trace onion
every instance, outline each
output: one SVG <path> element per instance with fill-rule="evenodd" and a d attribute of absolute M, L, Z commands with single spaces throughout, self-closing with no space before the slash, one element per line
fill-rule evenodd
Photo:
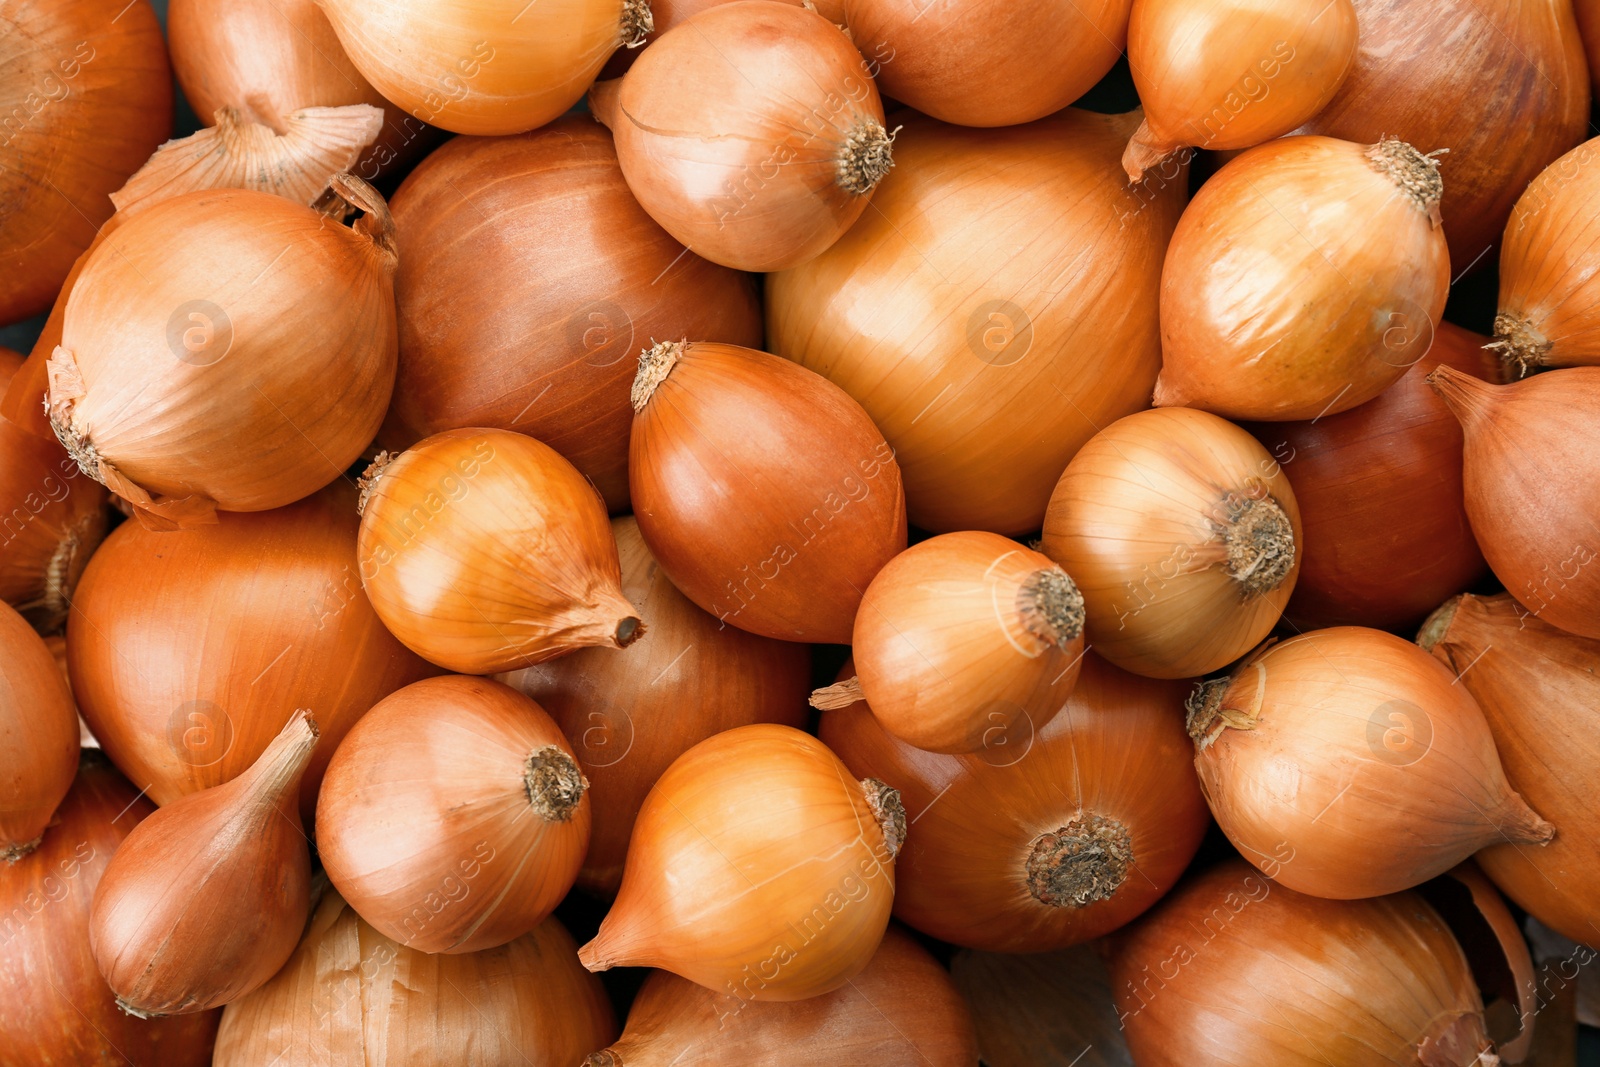
<path fill-rule="evenodd" d="M 270 979 L 290 956 L 305 925 L 310 908 L 310 857 L 295 798 L 319 733 L 310 711 L 298 712 L 252 766 L 228 783 L 180 798 L 143 821 L 117 850 L 96 889 L 90 920 L 90 944 L 96 960 L 123 1011 L 144 1017 L 194 1013 L 221 1006 L 243 996 Z"/>
<path fill-rule="evenodd" d="M 1129 65 L 1146 117 L 1124 153 L 1123 164 L 1133 181 L 1141 180 L 1146 169 L 1180 148 L 1235 149 L 1253 146 L 1286 133 L 1322 111 L 1348 73 L 1356 53 L 1357 19 L 1351 0 L 1298 0 L 1264 3 L 1259 0 L 1209 0 L 1199 4 L 1182 0 L 1141 0 L 1134 4 L 1128 30 Z"/>
<path fill-rule="evenodd" d="M 1262 144 L 1233 160 L 1204 185 L 1179 223 L 1163 268 L 1160 309 L 1164 367 L 1155 389 L 1156 405 L 1199 407 L 1231 418 L 1298 420 L 1346 411 L 1378 395 L 1426 352 L 1444 308 L 1450 278 L 1448 250 L 1438 223 L 1441 185 L 1436 162 L 1402 141 L 1385 140 L 1368 147 L 1327 137 L 1293 137 Z"/>
<path fill-rule="evenodd" d="M 783 725 L 757 724 L 726 731 L 696 745 L 672 763 L 649 793 L 636 821 L 619 894 L 594 939 L 580 949 L 579 957 L 589 970 L 655 965 L 738 1001 L 801 1001 L 844 987 L 867 967 L 885 932 L 895 891 L 894 859 L 905 838 L 906 823 L 898 792 L 877 780 L 854 781 L 840 760 L 814 737 Z"/>
<path fill-rule="evenodd" d="M 97 752 L 84 752 L 72 785 L 40 847 L 16 863 L 0 866 L 0 1000 L 7 1006 L 0 1019 L 0 1059 L 9 1066 L 131 1064 L 137 1067 L 209 1067 L 219 1012 L 146 1020 L 122 1012 L 99 972 L 90 949 L 89 922 L 92 896 L 118 844 L 155 808 Z"/>
<path fill-rule="evenodd" d="M 329 890 L 318 905 L 300 945 L 283 969 L 261 989 L 224 1010 L 214 1067 L 261 1067 L 268 1064 L 360 1064 L 364 1067 L 454 1067 L 511 1064 L 551 1067 L 576 1064 L 586 1051 L 605 1045 L 617 1033 L 612 1011 L 599 982 L 578 965 L 571 936 L 554 917 L 504 947 L 457 955 L 429 955 L 393 942 L 362 921 L 337 893 Z"/>
<path fill-rule="evenodd" d="M 1394 137 L 1425 149 L 1449 148 L 1440 160 L 1446 183 L 1441 208 L 1454 277 L 1480 262 L 1500 236 L 1514 200 L 1541 169 L 1584 138 L 1590 107 L 1583 55 L 1569 3 L 1514 0 L 1353 0 L 1360 29 L 1355 64 L 1330 104 L 1300 130 L 1362 143 Z"/>
<path fill-rule="evenodd" d="M 641 47 L 646 47 L 668 30 L 706 9 L 732 0 L 649 0 L 653 27 L 643 38 Z M 639 48 L 627 48 L 614 52 L 599 75 L 602 80 L 619 77 L 627 71 L 641 52 Z M 843 25 L 844 19 L 841 0 L 823 0 L 820 4 L 810 0 L 771 0 L 799 7 L 811 7 L 832 22 Z"/>
<path fill-rule="evenodd" d="M 350 732 L 329 766 L 319 798 L 317 833 L 319 853 L 332 883 L 352 906 L 383 935 L 419 951 L 461 953 L 503 945 L 533 930 L 567 894 L 582 862 L 590 827 L 588 783 L 559 728 L 538 705 L 505 686 L 485 679 L 451 676 L 420 681 L 381 700 Z"/>
<path fill-rule="evenodd" d="M 72 266 L 114 210 L 108 197 L 170 134 L 172 105 L 171 79 L 160 25 L 148 0 L 12 0 L 0 14 L 0 110 L 7 118 L 0 141 L 6 163 L 0 170 L 0 203 L 6 206 L 0 222 L 0 325 L 32 317 L 48 308 Z"/>
<path fill-rule="evenodd" d="M 1501 1062 L 1490 1050 L 1480 998 L 1463 952 L 1440 916 L 1415 892 L 1369 900 L 1333 902 L 1304 896 L 1263 876 L 1238 861 L 1229 861 L 1186 883 L 1119 942 L 1110 961 L 1119 1017 L 1135 1061 L 1142 1067 L 1204 1067 L 1256 1062 L 1281 1067 L 1325 1067 L 1328 1063 L 1417 1067 L 1490 1067 Z"/>
<path fill-rule="evenodd" d="M 630 443 L 630 490 L 641 534 L 672 583 L 693 602 L 723 621 L 763 636 L 816 643 L 847 643 L 863 592 L 876 573 L 906 545 L 907 531 L 900 473 L 894 453 L 862 408 L 827 380 L 766 353 L 729 345 L 662 343 L 642 355 L 632 394 L 635 413 Z"/>
<path fill-rule="evenodd" d="M 886 94 L 944 122 L 981 127 L 1007 126 L 1043 118 L 1074 102 L 1113 68 L 1127 39 L 1131 0 L 1031 0 L 997 3 L 986 0 L 844 0 L 845 21 Z"/>
<path fill-rule="evenodd" d="M 49 648 L 19 613 L 0 603 L 0 858 L 13 863 L 35 849 L 73 780 L 77 764 L 79 730 L 72 695 Z"/>
<path fill-rule="evenodd" d="M 977 1059 L 970 1012 L 943 967 L 908 935 L 891 926 L 867 967 L 844 988 L 794 1003 L 747 1003 L 663 971 L 652 972 L 632 1005 L 622 1037 L 612 1046 L 588 1057 L 583 1067 L 626 1067 L 669 1063 L 676 1067 L 719 1067 L 733 1062 L 746 1067 L 836 1067 L 841 1064 L 917 1064 L 923 1067 L 971 1067 Z"/>
<path fill-rule="evenodd" d="M 1113 1000 L 1107 966 L 1094 945 L 1084 945 L 1054 952 L 1019 955 L 958 950 L 951 962 L 952 978 L 971 1006 L 983 1063 L 991 1067 L 1040 1067 L 1044 1064 L 1068 1064 L 1072 1067 L 1133 1067 Z"/>
<path fill-rule="evenodd" d="M 222 514 L 217 525 L 189 531 L 155 533 L 130 522 L 117 528 L 91 560 L 74 598 L 67 647 L 73 690 L 85 718 L 111 758 L 160 804 L 232 779 L 256 761 L 298 708 L 313 708 L 323 738 L 303 779 L 300 816 L 310 826 L 317 792 L 329 758 L 352 724 L 383 696 L 434 671 L 386 632 L 360 587 L 353 491 L 341 483 L 289 508 L 254 515 Z"/>
<path fill-rule="evenodd" d="M 614 50 L 638 44 L 653 26 L 646 0 L 492 0 L 440 5 L 433 0 L 318 0 L 350 60 L 371 85 L 415 119 L 458 133 L 486 135 L 519 133 L 542 125 L 560 116 L 581 97 Z"/>
<path fill-rule="evenodd" d="M 627 509 L 627 445 L 632 413 L 628 398 L 637 352 L 655 338 L 689 337 L 760 347 L 762 335 L 759 305 L 749 278 L 688 253 L 640 209 L 623 180 L 609 133 L 589 120 L 571 115 L 524 137 L 501 139 L 457 138 L 433 154 L 402 184 L 393 201 L 402 266 L 397 279 L 401 362 L 390 421 L 399 447 L 446 429 L 485 425 L 527 433 L 557 450 L 597 485 L 614 511 Z"/>
<path fill-rule="evenodd" d="M 595 117 L 612 129 L 623 174 L 642 207 L 678 241 L 712 262 L 743 270 L 772 271 L 796 267 L 826 250 L 856 221 L 891 165 L 893 134 L 885 130 L 883 108 L 869 69 L 841 30 L 815 12 L 759 0 L 744 0 L 710 7 L 667 33 L 641 56 L 620 81 L 597 85 L 590 102 Z"/>
<path fill-rule="evenodd" d="M 1034 726 L 1043 726 L 1060 708 L 1076 682 L 1083 653 L 1084 600 L 1069 576 L 1047 557 L 993 533 L 971 532 L 941 535 L 906 550 L 889 563 L 869 584 L 856 618 L 851 645 L 858 677 L 814 693 L 813 706 L 838 709 L 866 699 L 880 725 L 899 740 L 931 752 L 962 753 L 983 751 L 995 737 L 1008 734 L 1024 716 Z"/>
<path fill-rule="evenodd" d="M 674 759 L 704 739 L 736 727 L 765 721 L 800 728 L 806 725 L 811 656 L 807 645 L 766 639 L 720 623 L 679 593 L 650 554 L 632 516 L 611 520 L 621 561 L 623 594 L 635 605 L 650 639 L 622 658 L 601 649 L 585 649 L 498 678 L 537 701 L 563 729 L 592 786 L 587 795 L 593 824 L 578 884 L 604 897 L 616 895 L 634 822 L 649 790 Z"/>
<path fill-rule="evenodd" d="M 1504 840 L 1524 845 L 1548 843 L 1555 830 L 1509 786 L 1482 710 L 1446 669 L 1405 640 L 1376 630 L 1343 627 L 1313 632 L 1261 649 L 1227 678 L 1202 683 L 1188 702 L 1188 730 L 1196 746 L 1195 764 L 1213 815 L 1234 846 L 1278 883 L 1303 893 L 1333 899 L 1370 897 L 1407 889 L 1442 873 L 1489 844 Z"/>
<path fill-rule="evenodd" d="M 881 780 L 899 790 L 913 826 L 896 867 L 895 916 L 921 931 L 952 943 L 988 951 L 1039 952 L 1077 944 L 1117 928 L 1148 908 L 1180 877 L 1210 823 L 1196 782 L 1186 765 L 1190 752 L 1172 712 L 1184 686 L 1130 676 L 1089 653 L 1074 691 L 1058 714 L 1037 726 L 1025 715 L 977 755 L 957 756 L 923 752 L 893 738 L 861 707 L 825 712 L 819 734 L 855 774 Z"/>
<path fill-rule="evenodd" d="M 396 457 L 382 452 L 362 480 L 360 536 L 361 581 L 379 616 L 402 642 L 432 662 L 461 673 L 491 673 L 530 665 L 585 646 L 625 648 L 644 633 L 635 610 L 622 595 L 617 551 L 599 493 L 551 448 L 521 434 L 489 429 L 461 429 L 435 435 Z"/>
<path fill-rule="evenodd" d="M 232 190 L 191 193 L 163 201 L 124 224 L 99 247 L 77 280 L 66 309 L 61 344 L 50 358 L 49 409 L 54 430 L 83 469 L 160 523 L 181 525 L 211 521 L 212 509 L 256 512 L 293 503 L 335 479 L 360 455 L 379 426 L 392 389 L 395 361 L 392 225 L 382 199 L 361 180 L 345 175 L 332 180 L 339 197 L 368 212 L 352 230 L 330 225 L 324 215 L 268 193 Z"/>
<path fill-rule="evenodd" d="M 1441 321 L 1429 352 L 1380 396 L 1347 412 L 1302 422 L 1261 423 L 1248 427 L 1292 478 L 1303 529 L 1303 561 L 1286 614 L 1299 631 L 1337 625 L 1360 625 L 1383 629 L 1413 628 L 1440 601 L 1479 580 L 1487 568 L 1464 511 L 1461 464 L 1462 440 L 1459 424 L 1424 380 L 1441 363 L 1475 375 L 1491 373 L 1495 360 L 1481 348 L 1489 339 Z"/>
<path fill-rule="evenodd" d="M 1089 645 L 1121 668 L 1151 677 L 1184 678 L 1215 670 L 1239 657 L 1272 630 L 1293 590 L 1301 560 L 1302 531 L 1295 496 L 1282 470 L 1247 432 L 1215 416 L 1186 409 L 1160 409 L 1128 416 L 1107 427 L 1084 447 L 1061 474 L 1044 521 L 1042 550 L 1072 575 L 1084 597 Z"/>
<path fill-rule="evenodd" d="M 1461 423 L 1465 437 L 1465 503 L 1472 528 L 1490 566 L 1509 592 L 1546 622 L 1583 637 L 1600 638 L 1600 567 L 1592 567 L 1600 534 L 1600 473 L 1590 450 L 1600 423 L 1600 368 L 1581 367 L 1552 372 L 1504 386 L 1495 386 L 1441 365 L 1427 379 Z"/>
<path fill-rule="evenodd" d="M 900 142 L 900 168 L 885 181 L 870 212 L 830 251 L 807 265 L 768 279 L 769 343 L 774 351 L 833 380 L 861 403 L 890 441 L 905 474 L 910 521 L 934 533 L 979 529 L 1019 535 L 1038 530 L 1051 489 L 1065 464 L 1099 427 L 1146 406 L 1160 365 L 1157 312 L 1160 263 L 1187 188 L 1183 168 L 1176 165 L 1135 191 L 1116 162 L 1138 116 L 1104 116 L 1070 110 L 1028 126 L 979 133 L 908 115 Z"/>

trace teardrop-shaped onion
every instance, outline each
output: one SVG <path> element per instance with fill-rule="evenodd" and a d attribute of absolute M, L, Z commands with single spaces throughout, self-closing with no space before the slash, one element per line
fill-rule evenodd
<path fill-rule="evenodd" d="M 832 249 L 807 265 L 768 278 L 767 307 L 771 350 L 831 379 L 859 402 L 887 437 L 904 472 L 910 521 L 934 533 L 973 529 L 1022 535 L 1036 531 L 1061 468 L 1100 427 L 1147 406 L 1161 359 L 1157 312 L 1161 261 L 1187 189 L 1186 171 L 1176 164 L 1134 190 L 1117 160 L 1138 119 L 1067 110 L 1037 123 L 993 131 L 966 130 L 908 114 L 896 146 L 900 165 L 885 180 L 868 212 Z"/>
<path fill-rule="evenodd" d="M 21 615 L 5 604 L 0 604 L 0 859 L 13 862 L 35 849 L 71 784 L 78 764 L 79 730 L 71 694 L 51 651 Z"/>
<path fill-rule="evenodd" d="M 1229 677 L 1200 684 L 1189 701 L 1188 730 L 1196 745 L 1195 765 L 1216 821 L 1242 854 L 1281 885 L 1333 900 L 1370 897 L 1410 888 L 1446 871 L 1487 845 L 1508 840 L 1522 846 L 1547 844 L 1556 830 L 1508 785 L 1484 713 L 1451 672 L 1414 645 L 1389 633 L 1357 627 L 1337 627 L 1266 645 Z"/>

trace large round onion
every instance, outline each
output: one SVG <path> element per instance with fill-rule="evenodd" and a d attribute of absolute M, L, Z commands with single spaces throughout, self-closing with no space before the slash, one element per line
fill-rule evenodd
<path fill-rule="evenodd" d="M 1161 262 L 1184 196 L 1186 178 L 1178 167 L 1132 190 L 1118 160 L 1139 116 L 1112 117 L 1070 110 L 1026 126 L 980 132 L 907 115 L 897 145 L 899 163 L 877 192 L 872 210 L 830 250 L 808 264 L 768 279 L 769 342 L 773 350 L 833 380 L 863 405 L 893 447 L 902 469 L 911 524 L 937 532 L 977 529 L 1012 534 L 1038 530 L 1054 484 L 1073 453 L 1103 425 L 1148 405 L 1161 357 L 1156 315 Z"/>

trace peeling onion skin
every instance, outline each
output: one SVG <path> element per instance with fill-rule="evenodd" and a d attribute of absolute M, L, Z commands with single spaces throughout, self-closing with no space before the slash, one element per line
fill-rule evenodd
<path fill-rule="evenodd" d="M 79 733 L 72 696 L 50 649 L 19 613 L 0 603 L 0 868 L 34 850 L 72 783 L 77 764 Z"/>

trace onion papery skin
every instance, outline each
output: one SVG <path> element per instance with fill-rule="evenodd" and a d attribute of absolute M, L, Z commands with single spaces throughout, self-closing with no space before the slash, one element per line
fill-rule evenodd
<path fill-rule="evenodd" d="M 319 798 L 317 831 L 318 851 L 333 885 L 381 934 L 418 951 L 460 953 L 501 946 L 534 929 L 567 894 L 583 860 L 591 822 L 588 784 L 557 724 L 534 702 L 502 684 L 482 678 L 449 676 L 422 680 L 383 699 L 356 725 L 331 761 Z"/>
<path fill-rule="evenodd" d="M 704 10 L 733 0 L 650 0 L 653 28 L 644 38 L 642 47 L 646 47 L 666 32 Z M 641 53 L 641 48 L 619 50 L 612 55 L 600 73 L 600 81 L 623 76 Z M 844 21 L 841 0 L 824 0 L 819 4 L 809 4 L 831 22 L 842 25 Z M 769 0 L 799 7 L 808 6 L 807 0 Z"/>
<path fill-rule="evenodd" d="M 1461 423 L 1465 437 L 1464 472 L 1466 512 L 1489 565 L 1509 593 L 1546 622 L 1579 636 L 1600 639 L 1600 566 L 1593 566 L 1600 543 L 1600 466 L 1591 450 L 1600 420 L 1600 368 L 1582 367 L 1554 371 L 1498 387 L 1441 366 L 1428 379 Z"/>
<path fill-rule="evenodd" d="M 8 163 L 0 173 L 0 202 L 7 206 L 0 224 L 0 325 L 23 320 L 47 309 L 76 260 L 114 210 L 109 197 L 171 133 L 172 111 L 171 76 L 161 27 L 148 0 L 14 0 L 0 16 L 0 109 L 8 118 L 0 146 Z"/>
<path fill-rule="evenodd" d="M 1243 856 L 1285 887 L 1329 900 L 1366 898 L 1407 889 L 1443 873 L 1486 845 L 1506 840 L 1533 847 L 1548 842 L 1554 830 L 1508 784 L 1484 714 L 1451 672 L 1410 643 L 1389 633 L 1356 627 L 1314 631 L 1262 649 L 1227 678 L 1201 686 L 1189 703 L 1189 732 L 1196 742 L 1195 765 L 1214 817 Z"/>
<path fill-rule="evenodd" d="M 1185 170 L 1176 164 L 1136 190 L 1129 186 L 1117 160 L 1138 116 L 1103 116 L 1071 109 L 1036 123 L 984 133 L 913 115 L 897 115 L 899 164 L 875 195 L 874 208 L 829 251 L 806 266 L 768 278 L 767 309 L 771 350 L 831 379 L 863 405 L 893 446 L 906 478 L 908 509 L 913 525 L 934 532 L 977 530 L 1023 535 L 1038 530 L 1053 484 L 1070 458 L 1101 426 L 1147 406 L 1160 363 L 1157 311 L 1161 261 L 1186 193 Z"/>
<path fill-rule="evenodd" d="M 1497 886 L 1542 923 L 1581 943 L 1592 943 L 1600 932 L 1600 859 L 1593 845 L 1600 835 L 1590 772 L 1600 754 L 1599 684 L 1593 671 L 1600 660 L 1600 642 L 1568 634 L 1532 615 L 1506 593 L 1491 597 L 1463 595 L 1447 604 L 1426 624 L 1418 641 L 1451 669 L 1483 709 L 1510 783 L 1559 828 L 1555 840 L 1540 850 L 1500 843 L 1478 852 L 1475 859 Z"/>
<path fill-rule="evenodd" d="M 257 1067 L 274 1061 L 298 1064 L 360 1063 L 367 1067 L 498 1067 L 509 1064 L 555 1067 L 577 1064 L 584 1054 L 614 1039 L 617 1024 L 599 981 L 577 964 L 574 940 L 554 917 L 506 946 L 465 954 L 428 954 L 397 944 L 366 924 L 334 890 L 322 898 L 294 955 L 279 973 L 255 993 L 225 1008 L 213 1067 Z"/>
<path fill-rule="evenodd" d="M 763 636 L 814 643 L 848 643 L 861 596 L 876 573 L 907 545 L 907 528 L 901 474 L 894 452 L 862 407 L 828 380 L 770 354 L 727 344 L 659 344 L 642 358 L 641 381 L 636 381 L 629 472 L 631 496 L 642 537 L 674 585 L 695 604 L 724 622 Z"/>
<path fill-rule="evenodd" d="M 1442 314 L 1450 281 L 1448 249 L 1437 221 L 1438 174 L 1419 150 L 1393 140 L 1370 145 L 1310 136 L 1284 138 L 1249 149 L 1207 181 L 1177 226 L 1163 266 L 1160 309 L 1163 367 L 1154 392 L 1157 406 L 1192 406 L 1234 419 L 1302 420 L 1347 410 L 1378 396 L 1426 352 Z M 1382 170 L 1384 165 L 1402 170 L 1403 179 Z"/>
<path fill-rule="evenodd" d="M 1139 1067 L 1206 1067 L 1250 1063 L 1305 1067 L 1345 1064 L 1445 1067 L 1498 1063 L 1494 1057 L 1480 1061 L 1477 1053 L 1489 1049 L 1482 1004 L 1466 958 L 1447 925 L 1419 894 L 1409 893 L 1369 900 L 1330 902 L 1301 895 L 1232 859 L 1187 882 L 1116 943 L 1109 963 L 1118 1012 L 1130 1050 Z"/>
<path fill-rule="evenodd" d="M 209 117 L 222 108 L 234 108 L 258 123 L 283 131 L 286 116 L 304 108 L 367 104 L 384 110 L 383 128 L 376 142 L 348 169 L 370 182 L 414 159 L 439 137 L 436 132 L 384 98 L 360 73 L 345 52 L 317 0 L 171 0 L 167 13 L 173 69 L 196 115 Z"/>
<path fill-rule="evenodd" d="M 457 133 L 487 136 L 520 133 L 553 121 L 580 99 L 612 53 L 650 29 L 649 8 L 642 0 L 543 0 L 534 8 L 522 0 L 476 0 L 472 3 L 437 3 L 433 0 L 318 0 L 352 63 L 381 94 L 417 120 Z"/>
<path fill-rule="evenodd" d="M 1294 588 L 1302 559 L 1302 528 L 1296 498 L 1284 471 L 1249 433 L 1215 416 L 1188 409 L 1161 409 L 1137 413 L 1115 422 L 1087 443 L 1060 476 L 1044 520 L 1042 551 L 1073 576 L 1086 604 L 1088 644 L 1121 668 L 1151 677 L 1186 678 L 1218 669 L 1244 654 L 1272 630 Z"/>
<path fill-rule="evenodd" d="M 71 595 L 87 561 L 104 536 L 108 522 L 105 488 L 84 475 L 55 440 L 41 438 L 0 418 L 0 599 L 13 606 L 44 633 L 58 629 L 65 620 Z M 0 347 L 0 394 L 24 363 L 21 354 Z"/>
<path fill-rule="evenodd" d="M 61 345 L 51 357 L 51 422 L 81 465 L 138 505 L 140 490 L 178 508 L 187 497 L 229 511 L 262 511 L 291 504 L 338 478 L 372 440 L 390 400 L 396 360 L 392 233 L 381 199 L 364 184 L 345 187 L 347 200 L 362 197 L 369 213 L 353 230 L 331 224 L 319 212 L 266 192 L 218 189 L 180 195 L 151 207 L 120 227 L 98 248 L 78 277 L 65 311 Z"/>
<path fill-rule="evenodd" d="M 1121 926 L 1148 908 L 1178 880 L 1210 823 L 1198 785 L 1187 765 L 1191 753 L 1172 710 L 1186 688 L 1182 683 L 1144 679 L 1118 670 L 1092 652 L 1085 654 L 1081 675 L 1065 705 L 1049 722 L 1035 726 L 1024 717 L 977 755 L 958 756 L 923 752 L 891 737 L 862 705 L 825 712 L 818 733 L 856 775 L 875 777 L 900 790 L 911 826 L 897 868 L 895 917 L 931 936 L 987 952 L 1042 952 L 1084 942 Z M 1080 850 L 1083 858 L 1054 857 L 1051 836 Z"/>
<path fill-rule="evenodd" d="M 1380 396 L 1346 412 L 1309 421 L 1254 424 L 1248 427 L 1292 480 L 1305 539 L 1302 565 L 1285 615 L 1301 631 L 1339 625 L 1357 625 L 1390 630 L 1414 627 L 1442 600 L 1480 580 L 1488 568 L 1470 528 L 1464 502 L 1460 425 L 1424 380 L 1439 363 L 1479 376 L 1493 373 L 1498 362 L 1482 348 L 1490 339 L 1441 321 L 1427 354 Z"/>
<path fill-rule="evenodd" d="M 582 116 L 568 116 L 530 134 L 512 138 L 457 138 L 435 152 L 403 184 L 393 200 L 402 266 L 397 281 L 400 334 L 400 366 L 386 445 L 403 448 L 432 433 L 471 425 L 520 431 L 553 447 L 595 482 L 613 511 L 627 510 L 627 441 L 632 415 L 628 398 L 638 352 L 656 339 L 694 338 L 758 347 L 763 343 L 760 309 L 750 278 L 690 254 L 640 209 L 623 179 L 607 130 Z"/>
<path fill-rule="evenodd" d="M 384 453 L 363 478 L 358 552 L 363 562 L 362 581 L 378 615 L 402 642 L 430 661 L 458 673 L 487 674 L 528 666 L 583 647 L 625 648 L 643 633 L 635 610 L 622 595 L 619 559 L 601 497 L 573 466 L 543 443 L 509 431 L 468 427 L 436 434 L 396 457 Z"/>
<path fill-rule="evenodd" d="M 1441 209 L 1453 277 L 1494 258 L 1486 253 L 1500 238 L 1515 199 L 1542 168 L 1584 139 L 1591 107 L 1583 54 L 1569 3 L 1560 0 L 1353 0 L 1360 29 L 1355 64 L 1327 108 L 1298 130 L 1367 144 L 1392 136 L 1426 151 L 1449 148 L 1440 159 L 1445 188 Z"/>
<path fill-rule="evenodd" d="M 1043 0 L 1018 4 L 1004 0 L 957 0 L 931 5 L 919 0 L 844 0 L 845 23 L 886 95 L 945 122 L 978 128 L 1023 124 L 1057 112 L 1082 96 L 1113 67 L 1126 43 L 1132 0 Z"/>
<path fill-rule="evenodd" d="M 1138 0 L 1133 6 L 1128 32 L 1129 65 L 1146 117 L 1124 156 L 1124 165 L 1133 181 L 1141 180 L 1145 169 L 1179 148 L 1234 149 L 1248 147 L 1287 133 L 1322 110 L 1348 72 L 1356 51 L 1357 23 L 1351 0 L 1295 0 L 1285 3 L 1264 3 L 1259 0 L 1214 0 L 1198 4 L 1172 0 Z"/>
<path fill-rule="evenodd" d="M 602 649 L 585 649 L 497 678 L 535 700 L 559 723 L 590 781 L 591 835 L 577 884 L 596 895 L 614 897 L 619 887 L 633 825 L 649 790 L 674 759 L 699 742 L 726 730 L 763 721 L 804 729 L 809 717 L 810 650 L 807 645 L 764 638 L 720 623 L 679 593 L 648 551 L 632 516 L 612 520 L 622 571 L 622 594 L 636 607 L 649 638 L 623 658 Z"/>
<path fill-rule="evenodd" d="M 673 762 L 652 789 L 638 815 L 618 896 L 594 939 L 580 949 L 580 960 L 592 971 L 618 966 L 651 966 L 670 971 L 736 1001 L 801 1001 L 837 990 L 855 979 L 868 965 L 887 927 L 895 891 L 894 858 L 905 836 L 905 813 L 894 790 L 877 781 L 853 779 L 844 764 L 815 737 L 785 726 L 760 723 L 724 732 L 700 743 Z"/>
<path fill-rule="evenodd" d="M 952 978 L 971 1006 L 982 1061 L 990 1067 L 1038 1067 L 1042 1064 L 1073 1063 L 1073 1067 L 1135 1067 L 1124 1038 L 1114 1002 L 1102 944 L 1088 944 L 1048 953 L 1012 954 L 959 950 L 951 961 Z"/>
<path fill-rule="evenodd" d="M 122 840 L 155 808 L 97 752 L 84 751 L 72 785 L 40 847 L 14 864 L 0 864 L 0 994 L 8 1009 L 0 1015 L 0 1066 L 11 1067 L 131 1065 L 135 1067 L 209 1067 L 220 1011 L 146 1020 L 123 1013 L 99 972 L 90 949 L 89 920 L 92 899 L 106 867 Z"/>
<path fill-rule="evenodd" d="M 74 598 L 67 634 L 72 688 L 84 717 L 110 757 L 160 804 L 230 780 L 256 760 L 298 707 L 313 709 L 322 737 L 301 785 L 301 815 L 308 826 L 327 761 L 353 723 L 384 695 L 437 671 L 406 650 L 382 625 L 362 590 L 356 551 L 355 493 L 343 482 L 291 507 L 249 515 L 221 514 L 216 525 L 187 531 L 153 532 L 131 522 L 116 528 L 92 559 Z"/>
<path fill-rule="evenodd" d="M 672 1063 L 676 1067 L 717 1067 L 734 1062 L 749 1067 L 835 1067 L 840 1064 L 918 1064 L 927 1067 L 970 1067 L 978 1057 L 970 1011 L 942 965 L 905 933 L 891 925 L 868 966 L 843 989 L 793 1003 L 748 1003 L 663 971 L 652 972 L 631 1007 L 622 1037 L 610 1047 L 588 1057 L 583 1067 L 630 1067 Z"/>
<path fill-rule="evenodd" d="M 72 695 L 49 648 L 21 615 L 7 605 L 0 604 L 0 861 L 14 862 L 36 847 L 72 782 L 77 768 L 79 733 Z"/>

